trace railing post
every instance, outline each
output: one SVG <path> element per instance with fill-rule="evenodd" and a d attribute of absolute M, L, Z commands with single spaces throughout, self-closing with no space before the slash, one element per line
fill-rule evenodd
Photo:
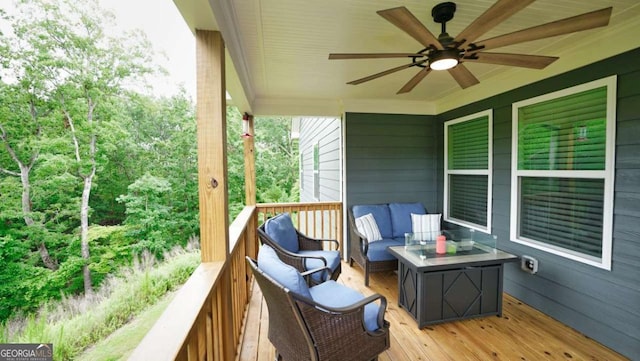
<path fill-rule="evenodd" d="M 243 143 L 244 147 L 244 156 L 245 190 L 245 205 L 256 205 L 256 180 L 255 163 L 254 142 L 255 132 L 253 115 L 245 114 L 246 120 L 242 120 L 248 124 L 248 134 L 245 134 Z"/>

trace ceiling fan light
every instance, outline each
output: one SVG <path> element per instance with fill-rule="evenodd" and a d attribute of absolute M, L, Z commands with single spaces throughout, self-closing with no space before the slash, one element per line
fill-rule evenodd
<path fill-rule="evenodd" d="M 438 60 L 435 61 L 430 63 L 430 68 L 434 70 L 446 70 L 450 69 L 454 67 L 458 64 L 458 60 L 456 59 L 447 58 Z"/>
<path fill-rule="evenodd" d="M 434 53 L 429 56 L 429 65 L 431 69 L 436 70 L 446 70 L 450 69 L 454 67 L 458 64 L 458 51 L 455 49 L 447 49 L 445 50 L 441 50 Z"/>

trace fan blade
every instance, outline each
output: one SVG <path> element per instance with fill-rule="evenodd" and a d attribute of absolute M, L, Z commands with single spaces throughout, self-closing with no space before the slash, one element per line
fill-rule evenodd
<path fill-rule="evenodd" d="M 355 59 L 385 58 L 393 58 L 416 57 L 422 57 L 427 56 L 423 54 L 411 53 L 333 53 L 329 55 L 329 59 L 332 60 Z"/>
<path fill-rule="evenodd" d="M 527 6 L 536 0 L 502 0 L 498 1 L 475 20 L 456 37 L 454 41 L 460 44 L 459 48 L 464 48 L 491 29 Z"/>
<path fill-rule="evenodd" d="M 558 59 L 559 57 L 517 54 L 499 53 L 491 53 L 480 52 L 473 54 L 473 58 L 464 58 L 463 61 L 494 64 L 512 66 L 538 69 L 542 69 Z"/>
<path fill-rule="evenodd" d="M 424 60 L 418 62 L 406 64 L 401 66 L 386 70 L 382 72 L 368 76 L 363 78 L 348 82 L 347 84 L 357 85 L 389 74 L 414 66 L 421 64 L 427 61 L 428 60 Z"/>
<path fill-rule="evenodd" d="M 503 35 L 475 43 L 475 47 L 469 50 L 469 52 L 474 52 L 535 40 L 586 30 L 608 25 L 610 16 L 612 11 L 612 7 L 608 7 L 603 9 L 560 20 L 534 27 Z"/>
<path fill-rule="evenodd" d="M 404 6 L 385 10 L 381 10 L 377 12 L 378 14 L 396 26 L 411 36 L 427 48 L 432 45 L 438 49 L 442 50 L 443 46 L 431 32 Z"/>
<path fill-rule="evenodd" d="M 463 64 L 459 64 L 453 68 L 448 70 L 448 71 L 463 89 L 474 85 L 479 83 L 479 81 Z"/>
<path fill-rule="evenodd" d="M 396 94 L 400 94 L 409 92 L 421 81 L 430 73 L 431 69 L 429 68 L 423 68 L 399 90 Z"/>

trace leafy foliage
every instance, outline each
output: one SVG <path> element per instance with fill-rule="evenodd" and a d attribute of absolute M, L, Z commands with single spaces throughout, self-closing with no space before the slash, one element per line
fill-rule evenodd
<path fill-rule="evenodd" d="M 31 314 L 46 302 L 84 293 L 83 270 L 91 271 L 91 286 L 98 287 L 112 275 L 117 275 L 137 257 L 149 252 L 159 258 L 176 245 L 184 246 L 199 234 L 198 184 L 196 126 L 194 105 L 184 90 L 169 98 L 158 98 L 139 91 L 144 77 L 157 71 L 144 36 L 138 33 L 107 35 L 114 16 L 99 8 L 97 0 L 20 0 L 22 12 L 13 19 L 0 10 L 0 74 L 0 322 L 20 314 Z M 297 148 L 290 136 L 291 120 L 283 117 L 255 119 L 255 137 L 258 202 L 280 202 L 297 201 Z M 228 182 L 230 215 L 233 219 L 244 207 L 244 152 L 241 113 L 230 106 L 227 111 Z"/>
<path fill-rule="evenodd" d="M 0 342 L 23 343 L 54 343 L 54 360 L 70 360 L 75 358 L 83 349 L 108 335 L 129 321 L 134 316 L 157 301 L 166 293 L 184 283 L 199 263 L 199 252 L 186 252 L 177 249 L 172 251 L 165 262 L 155 265 L 152 260 L 147 260 L 145 267 L 126 267 L 122 276 L 109 278 L 94 296 L 69 297 L 55 305 L 49 304 L 42 308 L 40 313 L 20 320 L 14 320 L 6 325 L 0 325 Z"/>

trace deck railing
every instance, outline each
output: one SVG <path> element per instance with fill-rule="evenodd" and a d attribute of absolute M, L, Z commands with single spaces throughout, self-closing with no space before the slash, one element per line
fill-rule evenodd
<path fill-rule="evenodd" d="M 285 203 L 259 204 L 257 209 L 258 215 L 258 222 L 261 224 L 267 219 L 279 213 L 289 212 L 298 230 L 308 236 L 313 238 L 324 239 L 335 239 L 342 245 L 343 226 L 342 213 L 342 204 L 339 202 L 316 202 L 314 203 Z"/>
<path fill-rule="evenodd" d="M 264 204 L 245 207 L 229 227 L 230 252 L 226 261 L 202 263 L 177 293 L 173 300 L 132 354 L 129 360 L 231 360 L 236 358 L 237 350 L 242 338 L 243 322 L 251 284 L 250 272 L 245 261 L 245 256 L 256 258 L 258 243 L 256 235 L 256 227 L 266 219 L 280 212 L 289 212 L 300 230 L 312 237 L 337 239 L 342 246 L 342 207 L 340 202 Z"/>

